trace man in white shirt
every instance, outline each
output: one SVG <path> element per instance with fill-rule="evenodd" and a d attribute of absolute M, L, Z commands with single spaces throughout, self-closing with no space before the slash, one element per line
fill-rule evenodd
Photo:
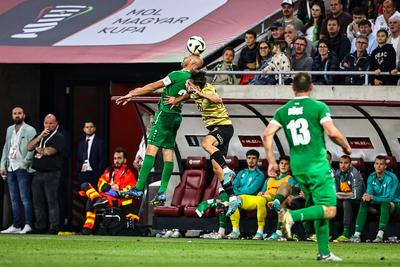
<path fill-rule="evenodd" d="M 0 172 L 2 178 L 6 180 L 10 194 L 11 206 L 12 206 L 13 224 L 7 229 L 0 232 L 3 233 L 16 233 L 25 234 L 32 231 L 33 219 L 33 209 L 31 195 L 31 175 L 34 171 L 31 167 L 33 152 L 28 152 L 27 145 L 33 138 L 36 134 L 36 130 L 28 124 L 24 123 L 25 115 L 24 110 L 20 107 L 15 107 L 12 111 L 12 117 L 14 124 L 7 128 L 6 138 L 1 157 Z M 20 214 L 21 208 L 21 202 L 23 207 L 25 223 L 23 222 Z M 21 226 L 23 227 L 21 231 Z"/>
<path fill-rule="evenodd" d="M 360 35 L 362 35 L 367 36 L 368 40 L 368 46 L 366 52 L 370 55 L 372 52 L 378 45 L 376 38 L 372 33 L 372 29 L 371 27 L 372 25 L 370 21 L 365 19 L 366 20 L 362 20 L 359 24 L 359 29 Z M 351 47 L 351 53 L 355 52 L 356 50 L 356 38 L 352 40 Z"/>
<path fill-rule="evenodd" d="M 388 43 L 392 44 L 396 52 L 396 66 L 400 65 L 399 64 L 400 50 L 400 15 L 394 14 L 389 19 L 389 26 L 391 35 L 389 38 Z"/>
<path fill-rule="evenodd" d="M 400 14 L 396 9 L 396 1 L 394 0 L 385 0 L 383 4 L 383 14 L 377 17 L 377 18 L 374 25 L 373 32 L 373 36 L 377 36 L 376 35 L 379 29 L 383 28 L 389 31 L 388 21 L 391 16 L 395 14 L 400 15 Z"/>

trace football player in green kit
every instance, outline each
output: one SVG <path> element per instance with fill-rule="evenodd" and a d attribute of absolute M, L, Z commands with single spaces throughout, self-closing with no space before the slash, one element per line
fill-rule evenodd
<path fill-rule="evenodd" d="M 117 99 L 115 103 L 124 105 L 135 97 L 148 94 L 160 88 L 164 88 L 162 95 L 158 104 L 158 110 L 155 114 L 151 129 L 148 136 L 148 144 L 146 150 L 146 154 L 141 168 L 136 186 L 127 191 L 121 193 L 139 198 L 143 197 L 143 191 L 149 175 L 155 161 L 155 157 L 159 148 L 163 148 L 163 155 L 164 165 L 162 173 L 161 184 L 158 192 L 151 202 L 154 205 L 162 205 L 166 200 L 166 196 L 165 192 L 167 188 L 170 177 L 173 171 L 173 157 L 175 146 L 175 142 L 176 134 L 180 126 L 182 120 L 181 111 L 182 105 L 180 104 L 173 107 L 164 104 L 165 100 L 171 97 L 177 97 L 186 94 L 186 83 L 190 76 L 190 72 L 195 69 L 201 68 L 203 61 L 201 57 L 193 55 L 189 55 L 182 60 L 182 70 L 170 72 L 164 79 L 148 84 L 143 87 L 132 90 L 127 94 Z"/>
<path fill-rule="evenodd" d="M 327 261 L 342 261 L 342 259 L 331 253 L 328 246 L 329 242 L 329 220 L 336 215 L 336 194 L 335 185 L 330 170 L 330 166 L 326 156 L 326 149 L 324 136 L 325 132 L 333 142 L 342 147 L 344 153 L 349 155 L 352 151 L 341 133 L 335 126 L 331 118 L 329 109 L 325 103 L 310 98 L 313 87 L 310 75 L 306 73 L 299 73 L 294 77 L 292 87 L 295 97 L 276 111 L 273 118 L 264 131 L 264 146 L 269 164 L 268 171 L 269 176 L 276 177 L 278 168 L 272 148 L 274 135 L 279 129 L 283 128 L 290 147 L 291 166 L 292 172 L 305 195 L 306 200 L 312 198 L 314 205 L 298 210 L 282 209 L 279 214 L 279 220 L 282 224 L 282 230 L 287 238 L 291 238 L 291 228 L 295 221 L 314 221 L 319 254 L 316 260 Z"/>

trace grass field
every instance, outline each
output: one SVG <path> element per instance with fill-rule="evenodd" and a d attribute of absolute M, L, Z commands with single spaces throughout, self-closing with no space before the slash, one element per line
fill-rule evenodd
<path fill-rule="evenodd" d="M 37 267 L 54 266 L 83 266 L 87 267 L 96 266 L 161 266 L 176 267 L 183 266 L 187 267 L 200 266 L 254 266 L 300 266 L 307 267 L 324 265 L 355 266 L 400 266 L 400 244 L 331 244 L 331 248 L 334 253 L 345 260 L 341 263 L 323 263 L 315 261 L 316 253 L 316 244 L 311 242 L 275 242 L 244 240 L 205 240 L 197 238 L 164 239 L 160 238 L 144 237 L 75 236 L 27 235 L 23 236 L 11 235 L 0 235 L 0 267 L 8 266 L 17 267 L 22 266 Z"/>

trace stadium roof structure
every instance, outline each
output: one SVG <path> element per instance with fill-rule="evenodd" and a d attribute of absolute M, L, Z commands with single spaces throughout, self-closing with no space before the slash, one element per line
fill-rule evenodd
<path fill-rule="evenodd" d="M 191 35 L 198 35 L 205 39 L 207 47 L 204 57 L 222 47 L 230 41 L 236 38 L 280 9 L 280 0 L 252 0 L 246 1 L 236 0 L 93 0 L 9 0 L 0 2 L 0 63 L 135 63 L 164 62 L 171 63 L 180 62 L 187 53 L 186 42 Z"/>

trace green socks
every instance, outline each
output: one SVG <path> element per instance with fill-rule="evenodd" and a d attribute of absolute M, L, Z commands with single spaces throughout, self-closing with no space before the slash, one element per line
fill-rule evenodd
<path fill-rule="evenodd" d="M 388 223 L 389 219 L 390 203 L 386 202 L 382 202 L 380 205 L 380 211 L 379 226 L 379 230 L 385 231 L 386 227 Z"/>
<path fill-rule="evenodd" d="M 350 237 L 350 229 L 347 227 L 345 227 L 343 233 L 344 236 L 349 237 Z"/>
<path fill-rule="evenodd" d="M 366 220 L 367 216 L 367 212 L 368 208 L 367 205 L 369 205 L 365 202 L 361 202 L 358 214 L 356 220 L 355 231 L 361 233 L 363 230 Z"/>
<path fill-rule="evenodd" d="M 155 159 L 155 157 L 150 155 L 145 155 L 145 156 L 142 167 L 141 168 L 139 174 L 138 180 L 136 184 L 136 188 L 141 191 L 143 191 L 149 175 L 154 165 Z"/>
<path fill-rule="evenodd" d="M 294 221 L 307 221 L 323 219 L 324 217 L 324 211 L 322 206 L 320 205 L 314 205 L 309 207 L 297 210 L 291 210 L 290 213 Z"/>
<path fill-rule="evenodd" d="M 164 162 L 164 166 L 163 168 L 161 180 L 161 184 L 158 192 L 161 193 L 166 191 L 169 181 L 173 171 L 174 165 L 174 163 L 172 162 Z"/>
<path fill-rule="evenodd" d="M 329 220 L 327 219 L 322 219 L 318 220 L 315 220 L 314 223 L 315 230 L 317 238 L 318 249 L 319 253 L 326 255 L 330 254 L 329 247 Z"/>

